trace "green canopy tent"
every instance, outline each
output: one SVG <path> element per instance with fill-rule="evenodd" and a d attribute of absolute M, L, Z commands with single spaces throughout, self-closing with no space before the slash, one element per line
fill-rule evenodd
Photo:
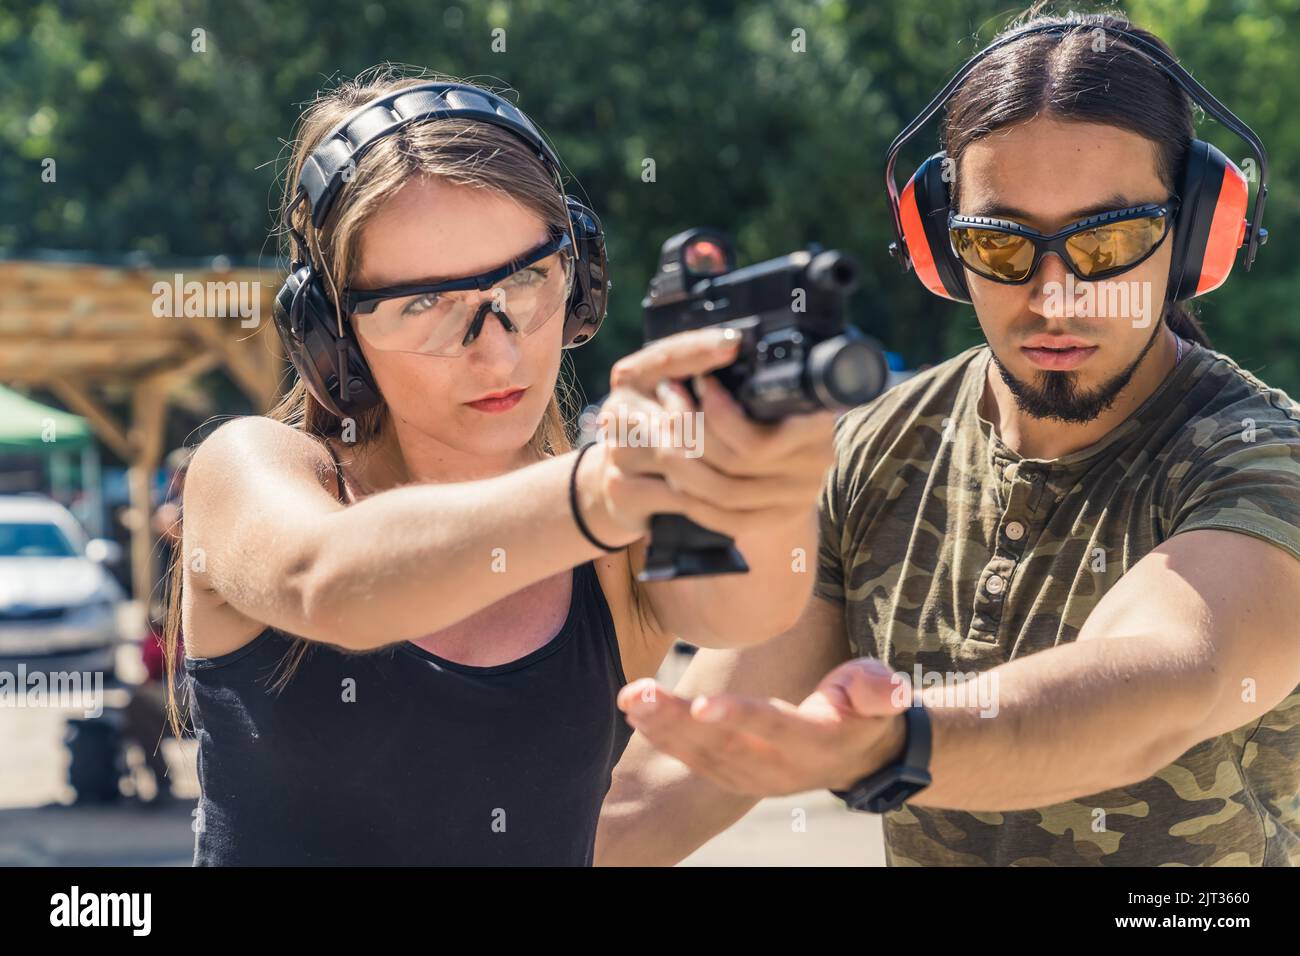
<path fill-rule="evenodd" d="M 99 454 L 92 428 L 86 419 L 59 409 L 46 406 L 4 386 L 0 386 L 0 457 L 16 455 L 42 455 L 48 463 L 50 485 L 58 498 L 71 486 L 72 458 L 73 453 L 80 455 L 80 478 L 85 497 L 84 520 L 92 536 L 103 535 L 103 513 Z"/>

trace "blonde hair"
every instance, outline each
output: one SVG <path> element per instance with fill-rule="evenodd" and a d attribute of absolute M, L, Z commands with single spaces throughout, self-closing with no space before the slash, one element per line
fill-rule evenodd
<path fill-rule="evenodd" d="M 337 309 L 338 295 L 355 271 L 362 230 L 384 203 L 414 176 L 432 176 L 462 186 L 492 190 L 515 200 L 551 227 L 568 229 L 568 208 L 554 178 L 518 136 L 491 124 L 461 119 L 437 119 L 413 123 L 373 145 L 360 162 L 351 180 L 338 196 L 327 221 L 319 231 L 311 223 L 307 203 L 294 204 L 301 168 L 326 135 L 362 104 L 406 87 L 432 81 L 463 82 L 447 76 L 384 63 L 318 96 L 300 117 L 285 177 L 280 221 L 286 225 L 281 238 L 288 243 L 288 224 L 306 239 L 314 265 Z M 576 391 L 563 372 L 573 368 L 567 361 L 529 446 L 536 454 L 552 456 L 570 452 L 578 399 Z M 302 431 L 322 442 L 342 434 L 343 422 L 323 407 L 297 378 L 268 416 Z M 169 720 L 173 733 L 180 735 L 180 713 L 173 686 L 178 660 L 183 563 L 179 547 L 168 575 L 167 611 L 164 635 Z M 381 436 L 390 416 L 383 401 L 355 418 L 355 443 L 361 447 Z M 276 686 L 282 687 L 311 648 L 311 641 L 296 638 Z"/>

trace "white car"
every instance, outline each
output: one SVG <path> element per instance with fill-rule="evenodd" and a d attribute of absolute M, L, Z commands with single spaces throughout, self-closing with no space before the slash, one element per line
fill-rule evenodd
<path fill-rule="evenodd" d="M 117 610 L 125 595 L 105 566 L 121 559 L 121 547 L 106 539 L 89 539 L 69 510 L 51 500 L 34 496 L 0 496 L 0 669 L 13 671 L 18 663 L 25 663 L 28 671 L 103 671 L 106 681 L 113 677 L 115 651 L 118 640 Z"/>

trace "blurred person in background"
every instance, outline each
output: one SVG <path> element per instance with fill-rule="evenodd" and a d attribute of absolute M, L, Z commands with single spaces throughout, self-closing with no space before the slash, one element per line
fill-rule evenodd
<path fill-rule="evenodd" d="M 141 643 L 141 653 L 145 676 L 142 682 L 131 687 L 131 697 L 124 711 L 123 735 L 143 748 L 148 769 L 152 772 L 156 788 L 150 803 L 162 806 L 173 801 L 168 764 L 160 742 L 168 730 L 168 696 L 183 700 L 177 686 L 170 689 L 164 650 L 165 605 L 155 605 L 151 601 L 148 632 Z M 179 448 L 168 454 L 164 464 L 169 476 L 164 497 L 151 516 L 151 527 L 167 555 L 164 567 L 171 567 L 179 558 L 183 493 L 191 449 Z M 187 721 L 182 713 L 178 726 L 183 735 L 188 735 L 185 728 Z M 176 634 L 177 648 L 183 652 L 184 643 L 183 634 Z"/>

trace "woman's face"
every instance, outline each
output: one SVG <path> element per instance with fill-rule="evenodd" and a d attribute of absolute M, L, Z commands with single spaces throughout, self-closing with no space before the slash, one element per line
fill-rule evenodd
<path fill-rule="evenodd" d="M 560 366 L 565 305 L 562 300 L 545 324 L 526 336 L 506 330 L 495 314 L 489 312 L 476 339 L 457 357 L 375 349 L 365 340 L 364 325 L 358 339 L 400 435 L 416 432 L 465 454 L 486 457 L 506 456 L 524 447 L 535 432 L 552 395 Z M 360 290 L 473 276 L 496 269 L 545 243 L 550 236 L 544 221 L 519 203 L 495 191 L 453 184 L 424 176 L 409 182 L 378 211 L 361 234 L 358 269 L 350 285 Z M 492 411 L 468 404 L 489 394 L 523 387 L 523 397 L 507 410 Z"/>
<path fill-rule="evenodd" d="M 1136 267 L 1109 280 L 1086 284 L 1074 277 L 1055 253 L 1046 254 L 1029 280 L 1021 285 L 1000 284 L 965 270 L 972 301 L 1002 378 L 1025 407 L 1077 423 L 1095 418 L 1128 382 L 1160 326 L 1173 243 L 1172 230 L 1154 254 Z M 1168 200 L 1170 191 L 1158 175 L 1154 142 L 1118 127 L 1041 117 L 978 139 L 964 151 L 958 169 L 960 214 L 1009 219 L 1049 235 L 1094 212 Z M 1057 359 L 1026 346 L 1043 345 L 1042 337 L 1071 336 L 1075 345 L 1090 347 L 1068 360 L 1074 366 L 1060 371 Z M 1085 297 L 1085 284 L 1099 291 L 1090 308 Z"/>

